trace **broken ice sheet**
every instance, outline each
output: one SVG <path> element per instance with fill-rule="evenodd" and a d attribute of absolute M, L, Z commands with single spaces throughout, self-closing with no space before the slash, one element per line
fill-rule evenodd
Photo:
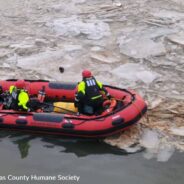
<path fill-rule="evenodd" d="M 143 149 L 140 145 L 136 145 L 136 146 L 122 147 L 121 149 L 125 150 L 127 153 L 136 153 L 142 151 Z"/>
<path fill-rule="evenodd" d="M 80 45 L 64 45 L 63 47 L 65 51 L 71 52 L 76 51 L 82 50 L 82 46 Z"/>
<path fill-rule="evenodd" d="M 167 39 L 174 43 L 179 45 L 184 46 L 184 32 L 179 32 L 181 33 L 174 34 L 167 36 Z"/>
<path fill-rule="evenodd" d="M 175 149 L 172 145 L 168 145 L 164 144 L 165 145 L 161 145 L 159 148 L 157 155 L 157 161 L 161 162 L 165 162 L 169 160 L 173 154 L 175 150 Z"/>
<path fill-rule="evenodd" d="M 158 149 L 159 141 L 159 135 L 156 131 L 147 129 L 146 128 L 143 132 L 143 134 L 140 140 L 140 144 L 144 147 L 150 149 Z"/>
<path fill-rule="evenodd" d="M 104 140 L 107 144 L 109 144 L 113 146 L 116 146 L 121 149 L 126 151 L 128 153 L 133 153 L 138 152 L 142 150 L 142 145 L 141 147 L 138 143 L 137 145 L 138 141 L 140 132 L 139 127 L 140 126 L 135 125 L 130 128 L 132 129 L 129 129 L 124 132 L 117 137 L 111 136 L 113 137 L 109 137 Z"/>
<path fill-rule="evenodd" d="M 169 34 L 175 33 L 176 31 L 175 29 L 161 28 L 154 27 L 148 28 L 143 26 L 139 26 L 135 28 L 129 27 L 123 29 L 120 37 L 118 37 L 117 42 L 119 46 L 120 50 L 121 53 L 130 57 L 137 58 L 147 58 L 153 56 L 157 56 L 164 55 L 166 54 L 166 50 L 164 45 L 163 38 Z"/>
<path fill-rule="evenodd" d="M 142 138 L 140 139 L 140 143 L 145 149 L 146 147 L 146 149 L 143 155 L 146 159 L 150 159 L 154 158 L 158 151 L 159 145 L 159 135 L 156 131 L 148 130 L 150 129 L 145 129 L 143 132 Z"/>
<path fill-rule="evenodd" d="M 164 101 L 163 98 L 158 97 L 158 96 L 153 98 L 153 94 L 152 96 L 148 95 L 147 99 L 148 97 L 148 108 L 151 109 L 155 109 L 157 107 Z"/>
<path fill-rule="evenodd" d="M 85 3 L 85 0 L 72 0 L 70 3 L 69 0 L 66 4 L 66 2 L 59 1 L 59 2 L 54 4 L 54 5 L 50 7 L 51 10 L 55 12 L 61 12 L 61 14 L 70 15 L 75 15 L 79 13 L 81 13 L 81 9 L 76 7 L 79 4 Z"/>
<path fill-rule="evenodd" d="M 104 37 L 105 36 L 109 36 L 110 34 L 110 28 L 108 24 L 100 20 L 90 19 L 84 21 L 77 17 L 77 16 L 74 16 L 70 17 L 57 19 L 52 22 L 47 24 L 48 26 L 53 28 L 59 35 L 70 37 L 77 36 L 81 34 L 87 35 L 87 38 L 93 40 L 98 40 Z"/>
<path fill-rule="evenodd" d="M 127 64 L 122 65 L 117 68 L 116 68 L 113 70 L 112 71 L 113 74 L 121 78 L 128 79 L 126 80 L 135 81 L 133 82 L 140 80 L 147 84 L 148 84 L 152 82 L 158 77 L 160 76 L 160 75 L 156 73 L 151 71 L 151 70 L 144 66 L 140 64 L 129 63 L 125 63 Z"/>
<path fill-rule="evenodd" d="M 161 162 L 165 162 L 168 161 L 173 154 L 175 150 L 174 146 L 170 145 L 166 142 L 163 141 L 160 137 L 159 133 L 154 130 L 146 129 L 144 129 L 143 134 L 140 140 L 140 145 L 147 149 L 145 151 L 143 155 L 146 159 L 158 158 L 157 159 L 157 161 Z"/>
<path fill-rule="evenodd" d="M 111 64 L 109 63 L 114 63 L 120 61 L 120 58 L 119 58 L 112 53 L 107 51 L 106 52 L 102 52 L 102 51 L 100 52 L 94 52 L 90 53 L 90 57 L 95 60 L 102 63 L 107 63 Z"/>
<path fill-rule="evenodd" d="M 86 0 L 73 0 L 71 1 L 75 4 L 81 4 L 86 2 Z"/>
<path fill-rule="evenodd" d="M 135 38 L 130 40 L 126 42 L 123 40 L 121 40 L 119 45 L 121 53 L 126 55 L 130 57 L 137 58 L 146 58 L 150 56 L 155 56 L 164 54 L 166 51 L 164 46 L 163 43 L 159 42 L 155 42 L 149 38 L 139 37 L 140 38 Z"/>
<path fill-rule="evenodd" d="M 170 19 L 179 20 L 183 18 L 184 18 L 184 14 L 177 11 L 173 11 L 164 9 L 160 10 L 161 9 L 157 10 L 151 14 L 155 17 L 157 17 L 161 19 L 166 18 Z"/>
<path fill-rule="evenodd" d="M 14 49 L 16 52 L 17 53 L 20 55 L 27 55 L 31 54 L 35 52 L 37 52 L 38 48 L 33 44 L 32 43 L 28 44 L 28 43 L 23 42 L 19 44 L 14 44 L 10 45 L 10 48 Z"/>
<path fill-rule="evenodd" d="M 174 128 L 170 128 L 170 130 L 171 134 L 180 136 L 184 136 L 184 126 L 182 127 Z"/>

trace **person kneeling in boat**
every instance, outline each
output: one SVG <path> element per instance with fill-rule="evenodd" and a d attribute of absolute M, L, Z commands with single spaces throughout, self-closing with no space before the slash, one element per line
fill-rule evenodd
<path fill-rule="evenodd" d="M 100 114 L 103 110 L 103 105 L 104 99 L 102 94 L 104 94 L 109 100 L 111 97 L 111 96 L 108 92 L 103 86 L 103 84 L 95 79 L 90 70 L 83 70 L 82 74 L 83 80 L 79 83 L 77 87 L 77 91 L 75 95 L 75 105 L 78 109 L 79 113 L 88 114 L 86 115 Z"/>
<path fill-rule="evenodd" d="M 16 110 L 25 111 L 30 111 L 30 110 L 27 105 L 29 101 L 29 96 L 27 92 L 23 89 L 20 89 L 15 86 L 11 85 L 13 86 L 10 86 L 9 91 L 5 105 L 7 109 L 12 109 L 18 111 Z"/>

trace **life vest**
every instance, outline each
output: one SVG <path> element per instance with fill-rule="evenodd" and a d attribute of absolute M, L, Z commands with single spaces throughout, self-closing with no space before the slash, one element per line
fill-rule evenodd
<path fill-rule="evenodd" d="M 18 107 L 18 98 L 20 91 L 21 90 L 16 90 L 18 89 L 13 87 L 15 86 L 11 86 L 9 92 L 10 94 L 8 98 L 7 97 L 6 107 L 9 109 L 17 109 Z"/>
<path fill-rule="evenodd" d="M 100 92 L 100 89 L 97 83 L 97 82 L 94 77 L 89 77 L 91 78 L 86 78 L 83 80 L 85 83 L 85 94 L 88 100 L 90 100 L 94 101 L 98 99 L 102 98 L 102 96 Z"/>
<path fill-rule="evenodd" d="M 103 106 L 105 108 L 106 108 L 104 112 L 101 114 L 104 115 L 111 113 L 113 111 L 117 104 L 117 101 L 114 99 L 110 99 L 112 100 L 108 100 L 104 101 Z"/>
<path fill-rule="evenodd" d="M 29 108 L 26 105 L 29 100 L 29 96 L 25 90 L 21 89 L 14 89 L 16 90 L 12 90 L 10 93 L 10 95 L 7 106 L 10 108 L 17 109 L 20 107 L 21 107 L 26 110 Z"/>
<path fill-rule="evenodd" d="M 23 108 L 24 110 L 28 110 L 27 104 L 29 100 L 29 96 L 27 92 L 24 90 L 20 90 L 18 97 L 18 106 Z"/>

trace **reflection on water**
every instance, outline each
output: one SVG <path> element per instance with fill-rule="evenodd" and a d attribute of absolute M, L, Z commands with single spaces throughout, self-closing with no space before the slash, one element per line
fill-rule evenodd
<path fill-rule="evenodd" d="M 73 153 L 78 157 L 83 157 L 87 156 L 91 154 L 106 154 L 110 153 L 116 155 L 125 155 L 130 154 L 126 151 L 118 148 L 114 146 L 109 145 L 100 140 L 84 139 L 75 139 L 63 138 L 56 136 L 39 136 L 21 133 L 20 132 L 2 131 L 1 132 L 0 136 L 1 142 L 4 138 L 8 138 L 13 144 L 17 145 L 17 147 L 20 153 L 21 158 L 23 159 L 29 156 L 29 151 L 31 148 L 31 141 L 37 138 L 40 138 L 40 141 L 44 143 L 43 145 L 44 147 L 49 149 L 53 149 L 57 146 L 59 148 L 59 152 L 72 153 Z"/>
<path fill-rule="evenodd" d="M 10 139 L 12 142 L 12 143 L 16 144 L 18 149 L 20 152 L 21 157 L 22 159 L 27 157 L 29 153 L 29 148 L 31 147 L 29 142 L 33 139 L 35 138 L 35 136 L 23 134 L 18 132 L 7 132 L 2 130 L 0 136 L 1 139 L 6 138 L 6 137 Z"/>
<path fill-rule="evenodd" d="M 21 158 L 23 159 L 29 156 L 29 152 L 32 146 L 34 147 L 34 143 L 30 142 L 34 140 L 38 143 L 43 147 L 47 149 L 53 149 L 57 148 L 57 152 L 66 153 L 72 153 L 79 157 L 84 157 L 90 155 L 96 154 L 101 155 L 108 154 L 119 155 L 123 155 L 134 154 L 139 152 L 143 152 L 143 157 L 149 160 L 153 158 L 160 162 L 167 162 L 171 158 L 175 151 L 174 147 L 166 144 L 162 144 L 160 140 L 157 132 L 146 129 L 140 139 L 140 143 L 135 143 L 131 144 L 127 147 L 116 146 L 116 144 L 108 144 L 108 141 L 104 142 L 104 140 L 84 139 L 63 138 L 63 137 L 47 135 L 48 136 L 35 135 L 18 132 L 5 131 L 1 131 L 0 137 L 0 141 L 6 138 L 15 145 L 17 145 Z M 117 135 L 110 139 L 113 143 L 113 139 L 122 141 L 118 144 L 125 144 L 121 136 L 126 134 L 122 134 L 119 139 L 116 137 Z M 114 141 L 115 143 L 118 141 Z M 40 139 L 38 140 L 35 139 Z"/>
<path fill-rule="evenodd" d="M 30 137 L 23 138 L 15 141 L 13 142 L 18 145 L 18 148 L 20 152 L 21 156 L 22 159 L 28 156 L 29 152 L 29 150 L 30 146 L 29 141 L 33 139 L 35 137 L 30 136 Z"/>
<path fill-rule="evenodd" d="M 18 176 L 24 175 L 29 176 L 35 174 L 39 176 L 56 176 L 61 174 L 66 175 L 77 175 L 81 177 L 79 184 L 90 184 L 99 183 L 103 184 L 122 183 L 134 183 L 151 184 L 162 183 L 173 184 L 171 183 L 180 184 L 184 182 L 183 171 L 184 167 L 184 155 L 176 152 L 166 163 L 159 163 L 154 159 L 147 160 L 142 156 L 146 153 L 147 155 L 147 150 L 138 150 L 142 153 L 130 154 L 125 151 L 107 144 L 102 141 L 81 139 L 69 139 L 52 136 L 40 136 L 29 134 L 14 132 L 0 131 L 0 163 L 1 175 L 7 176 L 11 174 Z M 162 153 L 159 157 L 159 159 L 166 155 Z M 38 181 L 31 182 L 37 184 Z"/>

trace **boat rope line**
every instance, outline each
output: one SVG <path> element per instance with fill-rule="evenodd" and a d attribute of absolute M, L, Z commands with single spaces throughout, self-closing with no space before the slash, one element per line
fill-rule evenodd
<path fill-rule="evenodd" d="M 34 114 L 31 112 L 20 112 L 16 111 L 14 112 L 0 111 L 0 116 L 2 116 L 2 114 L 3 114 L 7 115 L 5 114 L 9 115 L 7 114 L 20 115 L 24 115 L 29 116 Z"/>
<path fill-rule="evenodd" d="M 74 126 L 77 126 L 88 122 L 87 121 L 89 122 L 90 120 L 89 118 L 89 120 L 85 120 L 77 124 L 74 124 Z M 105 118 L 97 119 L 95 120 L 97 121 L 102 121 L 102 122 L 107 118 L 103 117 Z"/>

